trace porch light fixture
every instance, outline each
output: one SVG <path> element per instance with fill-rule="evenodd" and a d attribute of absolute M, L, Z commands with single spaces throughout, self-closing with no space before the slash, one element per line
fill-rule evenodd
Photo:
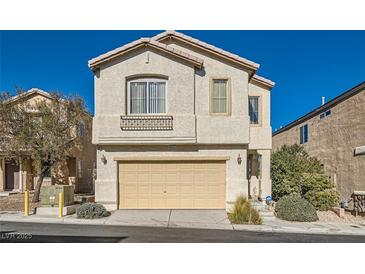
<path fill-rule="evenodd" d="M 101 156 L 101 160 L 105 165 L 107 161 L 107 160 L 104 154 Z"/>
<path fill-rule="evenodd" d="M 240 155 L 240 153 L 237 158 L 237 162 L 240 166 L 242 162 L 242 159 Z"/>

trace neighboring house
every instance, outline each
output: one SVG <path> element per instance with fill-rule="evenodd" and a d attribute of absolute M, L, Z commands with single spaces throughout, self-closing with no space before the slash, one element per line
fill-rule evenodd
<path fill-rule="evenodd" d="M 152 38 L 143 38 L 106 53 L 89 61 L 89 66 L 95 74 L 95 116 L 93 120 L 93 143 L 97 145 L 97 177 L 95 187 L 96 201 L 102 203 L 110 209 L 143 208 L 223 209 L 230 206 L 241 193 L 256 198 L 264 198 L 271 194 L 270 161 L 271 148 L 270 103 L 270 91 L 275 83 L 256 75 L 258 64 L 180 33 L 171 31 L 166 31 Z"/>
<path fill-rule="evenodd" d="M 55 171 L 50 172 L 49 176 L 44 179 L 43 185 L 51 184 L 61 179 L 63 183 L 75 185 L 75 193 L 89 193 L 93 192 L 93 170 L 95 165 L 96 147 L 91 143 L 92 133 L 91 135 L 92 117 L 90 116 L 89 121 L 85 121 L 84 136 L 82 142 L 83 145 L 82 150 L 76 149 L 73 152 L 68 158 L 67 162 L 64 167 L 56 173 Z M 33 190 L 35 186 L 38 177 L 36 176 L 32 162 L 32 159 L 20 159 L 16 161 L 13 159 L 7 159 L 1 158 L 1 151 L 0 154 L 0 191 L 17 191 L 21 192 L 27 190 Z M 31 104 L 38 100 L 52 100 L 52 96 L 48 93 L 42 90 L 34 88 L 26 92 L 10 99 L 9 103 L 16 103 L 19 99 L 26 100 Z"/>
<path fill-rule="evenodd" d="M 354 191 L 365 191 L 365 81 L 291 123 L 273 133 L 273 150 L 277 149 L 284 145 L 302 144 L 306 150 L 310 155 L 318 157 L 324 165 L 325 172 L 331 177 L 341 195 L 341 201 L 348 201 Z"/>

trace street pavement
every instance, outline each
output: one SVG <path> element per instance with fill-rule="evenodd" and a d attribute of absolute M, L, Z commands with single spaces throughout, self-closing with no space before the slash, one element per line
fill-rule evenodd
<path fill-rule="evenodd" d="M 45 242 L 60 243 L 128 243 L 231 243 L 347 243 L 352 242 L 356 243 L 365 242 L 365 236 L 358 235 L 320 234 L 287 233 L 277 232 L 248 231 L 238 230 L 203 229 L 191 228 L 167 227 L 126 226 L 100 225 L 83 225 L 59 223 L 46 223 L 16 222 L 0 221 L 0 242 L 5 243 L 13 242 L 32 243 L 41 243 Z"/>

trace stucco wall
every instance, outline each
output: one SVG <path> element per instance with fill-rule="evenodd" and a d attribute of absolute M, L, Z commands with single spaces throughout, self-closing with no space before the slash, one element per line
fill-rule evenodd
<path fill-rule="evenodd" d="M 273 136 L 273 149 L 275 150 L 286 144 L 299 144 L 299 127 L 307 123 L 308 125 L 308 143 L 303 145 L 310 155 L 318 157 L 324 165 L 325 171 L 335 183 L 341 194 L 341 199 L 348 199 L 354 190 L 365 190 L 365 156 L 354 156 L 354 148 L 365 145 L 365 92 L 363 91 L 331 108 L 331 115 L 322 119 L 318 115 L 277 135 Z"/>
<path fill-rule="evenodd" d="M 162 42 L 185 52 L 189 53 L 204 60 L 204 69 L 196 71 L 195 78 L 196 100 L 197 132 L 197 142 L 202 144 L 217 143 L 245 144 L 249 143 L 249 127 L 248 104 L 248 72 L 234 65 L 216 57 L 213 55 L 176 40 L 173 39 Z M 231 111 L 230 116 L 214 116 L 210 115 L 209 108 L 210 85 L 213 78 L 228 78 L 231 91 Z"/>
<path fill-rule="evenodd" d="M 247 144 L 249 140 L 249 124 L 247 95 L 248 91 L 248 73 L 242 70 L 208 56 L 204 56 L 204 69 L 196 71 L 192 65 L 188 64 L 166 54 L 157 53 L 153 50 L 147 48 L 138 50 L 116 59 L 110 63 L 101 66 L 100 71 L 95 73 L 95 110 L 93 144 L 117 144 L 134 142 L 143 143 L 176 143 L 229 144 Z M 168 77 L 166 92 L 167 104 L 167 114 L 173 116 L 174 129 L 170 131 L 121 131 L 120 126 L 120 116 L 126 114 L 127 77 L 134 75 L 148 75 L 155 74 L 164 75 Z M 211 116 L 209 112 L 209 93 L 210 83 L 213 77 L 229 78 L 231 85 L 231 116 Z"/>
<path fill-rule="evenodd" d="M 231 159 L 227 161 L 226 180 L 226 196 L 227 208 L 232 203 L 239 194 L 247 194 L 248 190 L 248 186 L 246 178 L 247 160 L 246 158 L 247 150 L 245 146 L 101 146 L 97 153 L 97 157 L 98 175 L 95 186 L 96 197 L 96 201 L 102 203 L 111 210 L 117 208 L 118 186 L 117 166 L 118 162 L 114 160 L 114 157 L 137 157 L 156 156 L 160 157 L 169 156 L 227 156 Z M 241 154 L 242 162 L 239 166 L 237 161 L 237 156 Z M 107 161 L 105 165 L 101 160 L 103 154 Z"/>
<path fill-rule="evenodd" d="M 145 48 L 116 59 L 112 62 L 102 66 L 100 69 L 100 74 L 95 75 L 95 110 L 93 143 L 128 143 L 133 140 L 139 143 L 148 142 L 159 142 L 164 143 L 173 142 L 196 142 L 196 136 L 194 110 L 194 70 L 193 66 L 165 54 L 157 53 L 153 50 Z M 166 85 L 167 115 L 173 115 L 173 130 L 163 131 L 122 131 L 120 125 L 120 115 L 127 115 L 127 77 L 135 75 L 150 75 L 153 74 L 163 75 L 169 78 Z"/>
<path fill-rule="evenodd" d="M 259 119 L 259 125 L 250 125 L 250 138 L 249 149 L 272 149 L 272 132 L 270 118 L 270 108 L 271 110 L 270 101 L 270 91 L 267 89 L 255 84 L 249 83 L 249 96 L 259 96 L 260 100 Z"/>
<path fill-rule="evenodd" d="M 195 69 L 192 65 L 173 57 L 148 48 L 136 50 L 103 65 L 95 73 L 95 116 L 93 122 L 93 143 L 98 144 L 97 161 L 96 200 L 104 204 L 110 209 L 115 209 L 117 205 L 118 189 L 117 162 L 112 159 L 116 157 L 137 156 L 143 157 L 152 156 L 229 156 L 227 163 L 227 185 L 226 194 L 227 208 L 239 194 L 248 194 L 247 171 L 247 155 L 248 147 L 255 149 L 262 149 L 263 165 L 262 192 L 263 196 L 271 195 L 270 166 L 271 132 L 270 123 L 270 98 L 269 91 L 260 87 L 252 86 L 251 91 L 263 97 L 262 106 L 263 122 L 261 126 L 253 129 L 255 140 L 250 144 L 250 128 L 248 112 L 249 74 L 242 68 L 218 58 L 209 53 L 203 52 L 185 44 L 172 40 L 166 42 L 174 47 L 204 60 L 203 69 Z M 166 87 L 167 115 L 173 115 L 174 129 L 170 131 L 122 131 L 120 127 L 120 116 L 127 114 L 127 83 L 129 76 L 143 75 L 163 75 L 168 78 Z M 219 116 L 210 114 L 210 86 L 213 78 L 225 78 L 229 79 L 231 98 L 229 115 Z M 237 164 L 237 158 L 240 154 L 243 163 Z M 101 162 L 102 155 L 108 160 L 105 164 Z"/>

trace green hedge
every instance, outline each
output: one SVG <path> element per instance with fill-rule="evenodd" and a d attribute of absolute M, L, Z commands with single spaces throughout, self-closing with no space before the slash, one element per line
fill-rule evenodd
<path fill-rule="evenodd" d="M 303 198 L 298 195 L 289 195 L 283 197 L 276 203 L 275 207 L 275 211 L 278 218 L 289 221 L 308 222 L 313 222 L 319 220 L 317 215 L 316 210 L 313 205 Z"/>

